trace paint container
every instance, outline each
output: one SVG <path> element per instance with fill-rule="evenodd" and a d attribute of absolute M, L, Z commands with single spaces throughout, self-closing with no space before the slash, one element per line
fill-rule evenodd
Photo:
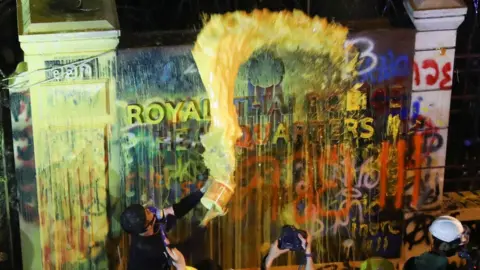
<path fill-rule="evenodd" d="M 201 203 L 209 210 L 213 210 L 221 214 L 226 214 L 226 207 L 232 196 L 234 192 L 235 185 L 232 183 L 228 183 L 222 182 L 215 180 L 213 180 L 201 200 Z"/>

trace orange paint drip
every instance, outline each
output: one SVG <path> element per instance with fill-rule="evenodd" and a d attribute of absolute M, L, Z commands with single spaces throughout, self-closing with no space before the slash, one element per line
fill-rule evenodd
<path fill-rule="evenodd" d="M 414 137 L 414 145 L 415 173 L 413 187 L 412 200 L 411 204 L 415 207 L 418 203 L 418 199 L 420 190 L 421 172 L 422 160 L 421 153 L 422 155 L 422 147 L 423 135 L 421 134 L 415 134 Z"/>
<path fill-rule="evenodd" d="M 339 162 L 338 161 L 338 157 L 337 152 L 338 148 L 337 145 L 333 145 L 333 146 L 330 153 L 330 158 L 333 163 Z"/>
<path fill-rule="evenodd" d="M 262 133 L 261 128 L 259 124 L 255 124 L 254 129 L 254 133 L 256 137 L 255 140 L 255 144 L 258 145 L 265 145 L 267 142 L 268 138 L 270 138 L 271 134 L 271 123 L 267 123 L 265 127 L 264 135 L 262 137 Z"/>
<path fill-rule="evenodd" d="M 320 182 L 320 183 L 322 186 L 325 179 L 324 173 L 326 164 L 325 157 L 325 151 L 323 151 L 320 153 L 320 157 L 317 161 L 318 173 L 318 178 Z"/>
<path fill-rule="evenodd" d="M 398 160 L 397 161 L 398 165 L 397 176 L 397 180 L 396 197 L 395 206 L 398 210 L 402 207 L 402 203 L 404 186 L 405 174 L 405 157 L 406 141 L 402 139 L 398 142 L 397 147 L 397 156 Z"/>
<path fill-rule="evenodd" d="M 338 184 L 331 180 L 327 180 L 323 181 L 322 187 L 318 190 L 316 195 L 317 213 L 319 216 L 326 217 L 344 217 L 348 215 L 351 207 L 352 201 L 353 170 L 351 152 L 346 146 L 342 154 L 345 156 L 344 163 L 344 167 L 346 178 L 346 186 L 347 192 L 346 203 L 345 207 L 339 210 L 329 210 L 325 211 L 321 206 L 320 198 L 322 194 L 326 192 L 328 189 L 332 189 L 337 188 Z"/>
<path fill-rule="evenodd" d="M 346 181 L 347 195 L 346 202 L 346 206 L 344 210 L 344 215 L 347 216 L 351 207 L 352 196 L 353 176 L 353 172 L 354 168 L 353 168 L 350 149 L 346 149 L 344 152 L 345 156 L 345 161 Z"/>
<path fill-rule="evenodd" d="M 379 204 L 381 208 L 385 207 L 386 202 L 387 184 L 387 174 L 388 160 L 389 146 L 389 142 L 382 142 L 382 145 L 380 157 L 380 188 L 380 193 Z"/>
<path fill-rule="evenodd" d="M 249 194 L 263 185 L 263 179 L 257 171 L 254 176 L 250 181 L 246 187 L 241 187 L 237 195 L 238 201 L 235 202 L 233 212 L 232 210 L 233 217 L 232 215 L 233 220 L 242 220 L 247 213 L 248 208 L 244 206 L 249 200 Z M 274 157 L 270 156 L 251 156 L 240 163 L 239 167 L 239 171 L 245 171 L 249 168 L 256 164 L 269 163 L 272 169 L 272 176 L 271 180 L 273 184 L 273 194 L 278 194 L 280 189 L 280 164 Z M 273 197 L 271 218 L 273 221 L 277 220 L 278 216 L 279 199 L 278 195 Z"/>

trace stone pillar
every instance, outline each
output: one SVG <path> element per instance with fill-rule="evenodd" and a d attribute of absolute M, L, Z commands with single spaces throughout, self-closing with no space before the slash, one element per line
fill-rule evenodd
<path fill-rule="evenodd" d="M 457 29 L 464 20 L 467 9 L 462 0 L 404 0 L 404 5 L 411 19 L 417 30 L 415 46 L 412 93 L 411 98 L 410 126 L 422 134 L 424 148 L 423 163 L 420 169 L 422 178 L 418 204 L 405 212 L 406 225 L 404 253 L 403 257 L 404 261 L 410 257 L 419 255 L 424 252 L 429 250 L 428 237 L 428 227 L 435 217 L 442 214 L 443 184 L 449 121 L 450 103 L 452 88 L 456 39 Z M 406 174 L 413 179 L 416 170 L 412 170 Z"/>
<path fill-rule="evenodd" d="M 452 90 L 456 38 L 457 29 L 463 21 L 467 10 L 461 0 L 405 0 L 404 4 L 409 15 L 417 30 L 415 46 L 411 102 L 410 127 L 420 132 L 423 136 L 424 151 L 422 168 L 422 183 L 427 185 L 427 189 L 420 191 L 417 208 L 421 210 L 430 210 L 442 205 L 444 166 L 445 166 L 451 92 Z M 430 198 L 428 203 L 426 192 L 433 191 L 437 194 L 436 198 Z M 415 171 L 409 171 L 408 176 L 413 177 Z"/>
<path fill-rule="evenodd" d="M 114 0 L 89 1 L 17 0 L 18 14 L 19 38 L 24 55 L 24 62 L 17 67 L 16 77 L 10 84 L 12 115 L 12 125 L 14 136 L 16 175 L 20 191 L 20 222 L 23 269 L 68 269 L 90 267 L 108 270 L 107 259 L 104 251 L 107 234 L 110 230 L 107 214 L 107 196 L 114 194 L 119 180 L 109 178 L 110 170 L 113 166 L 110 151 L 111 126 L 115 117 L 115 99 L 116 89 L 115 72 L 116 50 L 120 34 Z M 112 192 L 107 195 L 108 186 Z"/>

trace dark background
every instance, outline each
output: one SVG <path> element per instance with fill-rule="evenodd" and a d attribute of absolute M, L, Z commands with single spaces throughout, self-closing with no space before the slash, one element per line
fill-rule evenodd
<path fill-rule="evenodd" d="M 251 10 L 257 8 L 267 8 L 273 10 L 300 9 L 312 15 L 317 15 L 343 23 L 355 30 L 360 27 L 396 27 L 413 28 L 400 0 L 174 0 L 116 0 L 122 34 L 121 47 L 129 47 L 192 44 L 198 31 L 201 27 L 201 13 L 223 13 L 235 10 Z M 475 9 L 474 0 L 465 0 L 469 10 L 465 21 L 458 30 L 448 139 L 445 181 L 445 192 L 480 189 L 480 184 L 480 61 L 480 44 L 478 32 L 478 15 Z M 12 73 L 23 57 L 18 39 L 16 15 L 16 0 L 0 0 L 0 80 Z M 14 190 L 15 181 L 11 174 L 14 170 L 11 137 L 10 112 L 8 106 L 8 91 L 2 88 L 0 99 L 2 106 L 0 115 L 5 136 L 5 150 L 6 170 L 9 180 L 9 191 Z M 18 236 L 18 220 L 12 215 L 13 235 Z M 4 265 L 0 262 L 0 269 L 8 269 L 9 265 Z M 20 258 L 15 257 L 13 261 L 19 262 Z M 20 239 L 14 239 L 17 244 Z"/>

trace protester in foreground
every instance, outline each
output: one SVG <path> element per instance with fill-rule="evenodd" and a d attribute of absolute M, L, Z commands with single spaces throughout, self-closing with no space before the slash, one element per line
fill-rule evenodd
<path fill-rule="evenodd" d="M 453 266 L 449 265 L 448 258 L 454 256 L 460 249 L 460 248 L 468 243 L 468 235 L 467 231 L 460 221 L 455 218 L 448 216 L 441 216 L 435 220 L 429 228 L 429 232 L 431 233 L 433 240 L 432 250 L 417 257 L 410 258 L 404 265 L 404 269 L 408 270 L 425 269 L 434 270 L 457 269 Z"/>
<path fill-rule="evenodd" d="M 173 263 L 167 248 L 175 248 L 183 253 L 182 256 L 188 254 L 193 248 L 201 243 L 200 239 L 204 236 L 206 223 L 197 228 L 192 234 L 195 239 L 191 238 L 187 242 L 172 246 L 166 233 L 175 226 L 176 220 L 182 218 L 196 206 L 200 201 L 206 189 L 206 186 L 200 190 L 192 193 L 171 206 L 160 210 L 152 207 L 145 207 L 139 204 L 134 204 L 127 207 L 121 216 L 120 221 L 122 228 L 131 235 L 129 258 L 127 270 L 153 270 L 170 269 Z"/>

